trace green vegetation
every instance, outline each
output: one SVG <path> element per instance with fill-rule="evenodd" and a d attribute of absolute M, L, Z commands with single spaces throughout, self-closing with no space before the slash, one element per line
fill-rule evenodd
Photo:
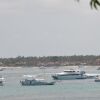
<path fill-rule="evenodd" d="M 93 8 L 97 9 L 98 7 L 99 5 L 100 7 L 100 1 L 98 0 L 91 0 L 90 3 L 91 8 L 95 7 Z"/>
<path fill-rule="evenodd" d="M 34 66 L 39 66 L 37 67 L 44 66 L 48 66 L 46 67 L 51 66 L 65 66 L 78 65 L 83 64 L 88 65 L 92 65 L 92 66 L 96 65 L 100 65 L 100 56 L 88 55 L 84 56 L 82 55 L 76 56 L 78 55 L 75 55 L 71 56 L 56 56 L 40 57 L 21 57 L 21 56 L 14 58 L 0 58 L 0 66 L 11 66 L 15 67 L 20 66 L 24 66 L 22 67 L 29 66 L 27 67 L 31 66 L 29 67 Z"/>
<path fill-rule="evenodd" d="M 100 1 L 98 0 L 90 0 L 90 5 L 92 9 L 94 9 L 92 8 L 98 9 L 98 8 L 100 5 Z M 79 2 L 81 0 L 76 0 Z"/>

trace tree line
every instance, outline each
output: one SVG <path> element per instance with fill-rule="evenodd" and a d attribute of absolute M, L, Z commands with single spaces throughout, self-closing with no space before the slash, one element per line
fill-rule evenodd
<path fill-rule="evenodd" d="M 11 66 L 15 67 L 20 66 L 26 67 L 26 66 L 28 67 L 35 66 L 39 67 L 44 66 L 48 67 L 51 66 L 67 66 L 78 65 L 82 64 L 87 65 L 92 65 L 92 66 L 96 65 L 100 65 L 100 56 L 90 55 L 84 55 L 86 56 L 80 55 L 75 55 L 71 56 L 50 56 L 44 57 L 46 56 L 40 57 L 29 57 L 19 56 L 15 58 L 0 58 L 0 66 Z"/>

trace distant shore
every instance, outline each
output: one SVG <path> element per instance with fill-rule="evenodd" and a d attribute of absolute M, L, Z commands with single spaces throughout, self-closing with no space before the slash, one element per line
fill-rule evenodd
<path fill-rule="evenodd" d="M 52 66 L 48 67 L 40 66 L 42 67 L 38 66 L 40 67 L 36 66 L 30 66 L 32 67 L 28 66 L 23 67 L 25 66 L 15 66 L 17 67 L 13 66 L 0 66 L 0 69 L 4 69 L 8 68 L 6 69 L 11 68 L 34 68 L 45 69 L 50 68 L 59 69 L 57 68 L 64 69 L 62 68 L 69 69 L 83 69 L 81 68 L 86 69 L 95 69 L 100 70 L 100 66 L 88 66 L 86 65 L 82 67 L 76 66 Z"/>
<path fill-rule="evenodd" d="M 82 56 L 84 55 L 80 55 L 76 56 L 78 55 L 74 55 L 72 56 L 55 56 L 39 57 L 29 57 L 19 56 L 15 58 L 0 58 L 0 66 L 3 67 L 1 66 L 6 67 L 20 67 L 18 66 L 25 67 L 42 67 L 40 66 L 50 67 L 54 66 L 54 67 L 69 66 L 76 66 L 80 65 L 91 66 L 100 66 L 100 56 L 90 55 Z"/>

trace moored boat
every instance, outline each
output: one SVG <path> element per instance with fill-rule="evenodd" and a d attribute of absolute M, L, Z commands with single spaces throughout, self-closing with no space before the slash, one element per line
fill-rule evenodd
<path fill-rule="evenodd" d="M 46 80 L 41 78 L 37 78 L 31 75 L 24 75 L 24 78 L 20 81 L 21 85 L 28 86 L 42 85 L 54 85 L 56 83 L 53 81 L 46 81 Z"/>
<path fill-rule="evenodd" d="M 6 68 L 0 68 L 0 71 L 2 71 Z"/>
<path fill-rule="evenodd" d="M 97 70 L 100 70 L 100 67 L 98 67 Z"/>
<path fill-rule="evenodd" d="M 5 85 L 3 84 L 4 82 L 4 78 L 2 77 L 0 77 L 0 86 L 1 86 Z"/>
<path fill-rule="evenodd" d="M 60 80 L 68 80 L 81 79 L 86 79 L 88 77 L 85 75 L 85 71 L 77 70 L 69 69 L 71 70 L 64 70 L 63 72 L 54 74 L 53 76 L 52 74 L 53 79 Z"/>
<path fill-rule="evenodd" d="M 96 75 L 95 82 L 100 82 L 100 76 L 98 75 L 97 77 Z"/>

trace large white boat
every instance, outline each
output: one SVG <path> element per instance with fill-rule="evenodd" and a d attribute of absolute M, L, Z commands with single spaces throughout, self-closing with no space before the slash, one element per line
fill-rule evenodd
<path fill-rule="evenodd" d="M 55 75 L 52 75 L 53 79 L 60 80 L 68 80 L 81 79 L 86 79 L 88 77 L 85 75 L 85 71 L 77 70 L 69 69 L 71 70 L 64 70 L 64 71 L 60 73 L 56 73 Z"/>
<path fill-rule="evenodd" d="M 36 76 L 30 75 L 24 75 L 22 80 L 19 82 L 23 85 L 28 86 L 41 85 L 54 85 L 55 82 L 53 81 L 46 81 L 45 79 L 39 78 L 34 77 Z"/>

